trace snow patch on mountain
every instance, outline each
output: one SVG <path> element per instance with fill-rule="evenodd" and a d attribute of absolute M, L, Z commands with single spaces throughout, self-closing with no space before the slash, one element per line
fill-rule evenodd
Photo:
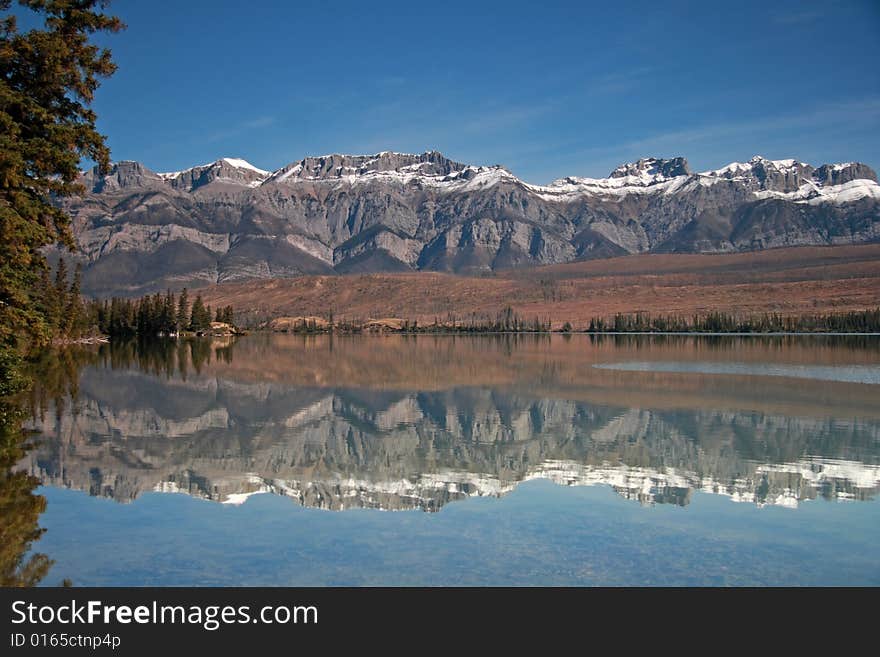
<path fill-rule="evenodd" d="M 259 168 L 255 166 L 243 159 L 237 158 L 227 158 L 225 157 L 220 160 L 236 168 L 248 169 L 262 175 L 268 175 L 270 172 Z"/>
<path fill-rule="evenodd" d="M 674 178 L 667 178 L 661 175 L 640 174 L 613 178 L 596 179 L 590 178 L 567 177 L 553 182 L 546 186 L 527 185 L 527 187 L 544 200 L 553 201 L 565 201 L 587 196 L 614 196 L 621 197 L 633 194 L 651 194 L 666 191 L 676 182 L 681 183 L 688 179 L 687 175 Z"/>
<path fill-rule="evenodd" d="M 872 180 L 858 179 L 840 185 L 822 186 L 815 182 L 810 181 L 799 187 L 796 191 L 787 193 L 768 190 L 754 192 L 755 197 L 760 199 L 773 198 L 783 199 L 803 204 L 816 205 L 827 203 L 838 205 L 849 203 L 865 198 L 880 200 L 880 185 Z"/>
<path fill-rule="evenodd" d="M 180 171 L 158 173 L 157 175 L 164 180 L 173 180 L 186 173 L 217 167 L 224 163 L 234 168 L 252 171 L 262 176 L 268 176 L 270 172 L 259 168 L 253 165 L 244 159 L 223 157 L 215 161 L 201 165 L 194 166 Z"/>

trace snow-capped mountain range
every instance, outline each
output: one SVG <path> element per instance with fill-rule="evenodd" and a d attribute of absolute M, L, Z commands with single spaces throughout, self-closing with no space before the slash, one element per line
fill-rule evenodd
<path fill-rule="evenodd" d="M 880 198 L 880 187 L 875 180 L 876 174 L 866 166 L 854 162 L 822 166 L 818 169 L 792 159 L 772 160 L 756 156 L 746 163 L 734 162 L 720 169 L 692 174 L 683 158 L 668 159 L 646 158 L 618 167 L 605 179 L 566 177 L 544 186 L 527 184 L 501 166 L 466 166 L 458 169 L 453 166 L 435 166 L 435 161 L 408 154 L 383 152 L 372 156 L 327 155 L 315 158 L 308 158 L 274 171 L 263 170 L 240 158 L 225 158 L 181 171 L 157 174 L 161 179 L 171 182 L 173 186 L 191 191 L 210 182 L 237 184 L 253 188 L 268 184 L 286 182 L 293 184 L 309 181 L 334 182 L 352 185 L 385 182 L 391 184 L 420 184 L 447 191 L 475 190 L 490 187 L 503 181 L 519 184 L 550 200 L 590 196 L 656 193 L 670 194 L 680 191 L 688 184 L 707 186 L 727 181 L 760 182 L 761 190 L 755 192 L 756 198 L 784 198 L 813 203 L 850 201 L 865 197 Z M 795 191 L 777 191 L 773 181 L 767 184 L 767 175 L 788 182 L 795 180 L 799 186 Z M 418 158 L 417 162 L 388 169 L 389 160 Z M 428 156 L 440 154 L 426 152 Z"/>
<path fill-rule="evenodd" d="M 542 186 L 523 182 L 502 166 L 473 166 L 453 161 L 434 151 L 411 155 L 386 151 L 373 155 L 330 155 L 304 158 L 275 171 L 265 171 L 240 158 L 225 158 L 178 172 L 156 173 L 136 162 L 118 162 L 106 176 L 90 170 L 82 175 L 88 193 L 65 205 L 74 217 L 74 228 L 86 266 L 85 289 L 97 293 L 131 293 L 248 278 L 287 277 L 310 273 L 429 270 L 467 273 L 645 252 L 727 252 L 787 246 L 858 243 L 880 239 L 880 190 L 874 170 L 860 162 L 814 166 L 793 160 L 769 160 L 759 156 L 712 171 L 692 172 L 684 158 L 645 158 L 616 168 L 606 179 L 567 177 Z"/>

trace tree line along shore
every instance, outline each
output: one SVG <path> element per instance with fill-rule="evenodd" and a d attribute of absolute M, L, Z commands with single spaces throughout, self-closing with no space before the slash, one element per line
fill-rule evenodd
<path fill-rule="evenodd" d="M 165 337 L 195 335 L 231 335 L 239 332 L 234 323 L 234 308 L 230 305 L 213 309 L 198 294 L 192 302 L 186 287 L 178 295 L 171 291 L 135 298 L 87 299 L 80 294 L 81 272 L 77 265 L 71 277 L 64 259 L 60 259 L 52 277 L 48 270 L 44 270 L 33 296 L 40 312 L 46 319 L 47 327 L 55 343 L 86 342 L 103 337 Z"/>
<path fill-rule="evenodd" d="M 479 318 L 458 318 L 453 315 L 427 322 L 397 318 L 334 320 L 333 316 L 279 317 L 265 323 L 258 327 L 276 332 L 309 334 L 322 333 L 401 333 L 408 334 L 431 333 L 591 333 L 716 333 L 749 334 L 812 333 L 850 333 L 867 334 L 880 333 L 880 308 L 849 312 L 788 316 L 778 313 L 766 313 L 743 316 L 722 312 L 697 313 L 691 316 L 675 315 L 654 315 L 642 312 L 616 314 L 611 317 L 595 317 L 585 326 L 575 326 L 567 321 L 554 328 L 550 318 L 523 318 L 509 307 L 493 319 Z"/>
<path fill-rule="evenodd" d="M 493 317 L 471 315 L 463 318 L 452 314 L 428 322 L 402 318 L 335 318 L 333 314 L 275 318 L 246 327 L 251 329 L 304 334 L 327 333 L 359 334 L 380 333 L 628 333 L 726 333 L 749 334 L 787 333 L 880 333 L 880 308 L 834 313 L 788 315 L 776 312 L 746 315 L 715 311 L 684 316 L 679 314 L 619 313 L 609 317 L 594 317 L 585 325 L 575 325 L 567 321 L 554 324 L 549 317 L 524 317 L 509 306 Z M 232 335 L 241 333 L 233 306 L 229 305 L 212 309 L 197 293 L 193 302 L 186 287 L 179 294 L 169 291 L 135 298 L 85 299 L 80 292 L 81 276 L 79 266 L 70 277 L 64 259 L 58 262 L 53 281 L 48 272 L 44 272 L 35 295 L 58 341 L 85 341 L 99 337 L 121 338 Z"/>

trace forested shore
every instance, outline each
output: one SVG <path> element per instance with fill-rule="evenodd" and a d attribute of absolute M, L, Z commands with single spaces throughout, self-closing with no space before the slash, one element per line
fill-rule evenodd
<path fill-rule="evenodd" d="M 428 322 L 396 318 L 372 319 L 334 319 L 333 315 L 277 318 L 261 324 L 258 328 L 279 332 L 313 334 L 318 333 L 400 333 L 409 334 L 432 333 L 462 333 L 469 334 L 492 333 L 718 333 L 740 334 L 825 333 L 865 334 L 880 333 L 880 308 L 869 310 L 822 314 L 789 316 L 779 313 L 767 313 L 744 316 L 721 312 L 690 315 L 652 315 L 648 313 L 617 314 L 610 318 L 600 317 L 592 318 L 587 326 L 575 326 L 570 322 L 555 323 L 549 318 L 524 318 L 509 307 L 491 319 L 474 317 L 462 318 L 451 315 Z"/>
<path fill-rule="evenodd" d="M 45 330 L 53 343 L 85 342 L 100 336 L 125 338 L 136 337 L 146 338 L 190 335 L 204 335 L 214 331 L 234 333 L 234 308 L 230 305 L 214 309 L 204 303 L 200 294 L 191 302 L 186 287 L 177 294 L 170 290 L 137 298 L 114 297 L 110 299 L 84 298 L 81 293 L 81 269 L 78 264 L 71 275 L 65 260 L 61 258 L 54 271 L 44 270 L 32 295 L 38 312 L 45 318 Z"/>
<path fill-rule="evenodd" d="M 880 308 L 844 312 L 789 315 L 777 312 L 745 315 L 719 311 L 692 314 L 618 313 L 610 317 L 593 317 L 586 326 L 544 317 L 525 317 L 509 306 L 494 317 L 471 315 L 463 318 L 452 314 L 429 321 L 395 318 L 335 318 L 332 311 L 325 316 L 279 317 L 261 323 L 251 328 L 293 333 L 402 333 L 407 334 L 436 333 L 683 333 L 777 334 L 782 333 L 880 333 Z M 148 338 L 239 333 L 232 305 L 212 309 L 197 293 L 192 303 L 186 287 L 178 293 L 170 291 L 134 298 L 88 299 L 81 296 L 81 272 L 78 265 L 70 276 L 65 260 L 60 259 L 53 275 L 44 270 L 34 296 L 56 342 L 86 341 L 97 336 L 113 338 Z"/>
<path fill-rule="evenodd" d="M 213 332 L 235 333 L 233 306 L 226 306 L 212 311 L 211 306 L 204 303 L 199 294 L 190 306 L 187 289 L 185 288 L 177 295 L 170 291 L 133 299 L 115 297 L 102 300 L 93 299 L 86 302 L 85 306 L 90 329 L 111 337 L 174 337 L 187 334 L 204 335 Z"/>

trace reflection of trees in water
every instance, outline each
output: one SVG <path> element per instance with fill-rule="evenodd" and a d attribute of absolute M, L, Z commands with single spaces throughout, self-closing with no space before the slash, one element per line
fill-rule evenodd
<path fill-rule="evenodd" d="M 170 378 L 178 374 L 186 381 L 190 369 L 199 375 L 204 366 L 215 360 L 231 364 L 233 356 L 234 341 L 219 341 L 208 338 L 182 338 L 184 339 L 117 340 L 101 345 L 97 355 L 98 360 L 103 366 L 113 369 L 129 369 L 133 368 L 158 377 Z"/>
<path fill-rule="evenodd" d="M 803 352 L 806 346 L 810 351 L 827 350 L 880 351 L 880 337 L 867 335 L 836 336 L 832 335 L 754 335 L 600 334 L 582 335 L 593 345 L 608 344 L 621 349 L 646 350 L 662 347 L 679 348 L 690 351 L 706 350 L 721 355 L 736 355 L 746 347 L 759 347 L 766 358 L 771 358 L 777 353 Z M 234 360 L 237 338 L 220 339 L 199 337 L 195 338 L 137 340 L 114 340 L 101 346 L 98 352 L 99 362 L 110 369 L 136 369 L 159 377 L 170 378 L 178 374 L 185 381 L 190 371 L 200 375 L 205 367 L 213 362 L 231 364 Z M 476 336 L 423 336 L 403 334 L 399 338 L 401 345 L 416 344 L 427 338 L 435 345 L 438 339 L 443 340 L 445 348 L 452 352 L 459 342 L 472 347 L 477 340 L 481 345 L 498 349 L 499 354 L 507 358 L 515 358 L 519 350 L 538 345 L 550 347 L 555 339 L 569 345 L 575 336 L 566 335 L 502 333 Z M 301 347 L 309 349 L 323 344 L 316 336 L 302 335 Z M 326 346 L 332 354 L 333 348 L 333 335 L 329 334 Z M 548 372 L 551 379 L 554 373 Z"/>
<path fill-rule="evenodd" d="M 60 417 L 64 412 L 68 402 L 72 404 L 72 413 L 77 414 L 76 403 L 79 397 L 79 381 L 81 370 L 86 366 L 96 363 L 96 354 L 94 350 L 78 347 L 44 351 L 38 357 L 28 363 L 28 372 L 31 382 L 26 393 L 21 396 L 27 400 L 28 409 L 32 417 L 43 416 L 51 408 L 55 411 L 56 417 Z"/>
<path fill-rule="evenodd" d="M 610 343 L 620 347 L 644 348 L 661 345 L 672 346 L 694 345 L 722 352 L 736 351 L 746 344 L 756 343 L 773 351 L 784 351 L 794 347 L 803 347 L 805 343 L 817 348 L 828 347 L 880 351 L 880 338 L 875 335 L 839 335 L 805 334 L 793 335 L 754 334 L 734 335 L 712 334 L 707 335 L 693 334 L 612 334 L 592 333 L 587 335 L 592 344 Z"/>
<path fill-rule="evenodd" d="M 11 587 L 34 586 L 47 576 L 53 562 L 47 555 L 39 552 L 30 554 L 33 544 L 41 538 L 45 530 L 39 526 L 39 518 L 46 508 L 46 498 L 33 492 L 41 482 L 37 477 L 16 469 L 17 465 L 36 444 L 21 427 L 27 418 L 45 414 L 51 405 L 58 419 L 65 413 L 67 399 L 74 400 L 70 411 L 75 414 L 79 375 L 83 366 L 94 361 L 94 353 L 84 349 L 64 349 L 44 353 L 27 364 L 28 379 L 15 382 L 4 381 L 0 388 L 0 520 L 0 586 Z"/>
<path fill-rule="evenodd" d="M 33 494 L 40 482 L 37 478 L 25 472 L 12 470 L 26 454 L 26 437 L 21 428 L 25 415 L 23 405 L 14 399 L 0 399 L 0 519 L 0 586 L 6 587 L 35 585 L 46 576 L 52 564 L 47 555 L 39 553 L 27 557 L 33 542 L 39 540 L 45 530 L 38 526 L 39 517 L 46 508 L 45 497 Z"/>

